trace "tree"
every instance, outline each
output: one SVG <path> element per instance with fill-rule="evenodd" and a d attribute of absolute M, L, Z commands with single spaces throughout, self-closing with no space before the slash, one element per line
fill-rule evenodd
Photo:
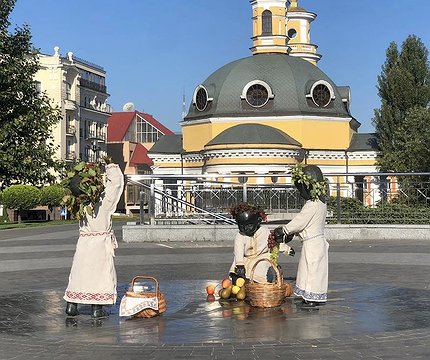
<path fill-rule="evenodd" d="M 37 187 L 29 185 L 12 185 L 4 190 L 2 197 L 3 203 L 5 207 L 11 209 L 18 210 L 18 222 L 21 222 L 21 214 L 20 214 L 22 210 L 29 210 L 35 207 L 40 204 L 40 191 Z"/>
<path fill-rule="evenodd" d="M 46 186 L 40 189 L 41 190 L 40 205 L 47 206 L 52 214 L 54 207 L 58 207 L 60 206 L 63 199 L 63 198 L 66 194 L 64 187 L 60 185 L 56 184 L 53 184 L 55 185 Z M 53 219 L 55 220 L 55 212 L 53 215 Z"/>
<path fill-rule="evenodd" d="M 377 165 L 381 171 L 408 172 L 423 172 L 430 171 L 430 155 L 428 122 L 430 117 L 428 106 L 430 99 L 430 70 L 428 60 L 428 51 L 420 39 L 411 34 L 403 43 L 399 53 L 396 43 L 391 43 L 386 52 L 386 60 L 378 77 L 378 93 L 381 99 L 381 107 L 375 110 L 375 116 L 373 120 L 379 139 L 380 152 L 377 158 Z"/>
<path fill-rule="evenodd" d="M 33 78 L 39 67 L 37 56 L 38 51 L 34 48 L 31 42 L 31 34 L 28 26 L 16 27 L 13 33 L 9 33 L 9 17 L 16 0 L 0 0 L 0 189 L 4 189 L 12 184 L 26 184 L 40 185 L 53 182 L 55 178 L 52 171 L 62 170 L 62 164 L 54 159 L 55 147 L 52 135 L 52 128 L 60 119 L 60 111 L 52 108 L 46 95 L 38 92 L 37 86 Z"/>

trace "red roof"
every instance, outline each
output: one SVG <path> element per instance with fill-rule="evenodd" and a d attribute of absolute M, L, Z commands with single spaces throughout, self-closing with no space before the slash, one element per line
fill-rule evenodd
<path fill-rule="evenodd" d="M 149 166 L 153 166 L 153 161 L 148 157 L 147 153 L 147 149 L 141 144 L 137 144 L 130 159 L 129 164 L 131 166 L 133 166 L 145 164 Z"/>
<path fill-rule="evenodd" d="M 107 142 L 119 142 L 123 141 L 125 135 L 131 124 L 133 119 L 135 118 L 137 114 L 158 130 L 165 135 L 173 135 L 173 132 L 163 125 L 156 120 L 152 115 L 145 113 L 136 111 L 132 112 L 113 112 L 108 120 L 107 137 Z"/>

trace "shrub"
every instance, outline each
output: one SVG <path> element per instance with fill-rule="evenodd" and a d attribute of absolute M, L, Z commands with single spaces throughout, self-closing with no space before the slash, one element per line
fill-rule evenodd
<path fill-rule="evenodd" d="M 41 192 L 37 187 L 29 185 L 12 185 L 3 191 L 2 199 L 3 203 L 6 208 L 18 210 L 19 213 L 22 210 L 29 210 L 39 205 L 40 201 Z M 18 215 L 18 221 L 20 221 L 20 215 Z"/>

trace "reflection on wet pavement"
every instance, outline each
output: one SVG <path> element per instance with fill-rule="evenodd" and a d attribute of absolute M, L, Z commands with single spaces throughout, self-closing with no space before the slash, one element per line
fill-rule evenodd
<path fill-rule="evenodd" d="M 137 319 L 119 318 L 118 313 L 118 306 L 128 284 L 121 284 L 118 290 L 118 300 L 115 306 L 110 307 L 110 318 L 93 322 L 90 318 L 90 306 L 79 306 L 79 316 L 67 320 L 64 313 L 65 304 L 62 291 L 28 292 L 0 297 L 0 334 L 4 335 L 62 340 L 66 338 L 73 341 L 112 344 L 130 343 L 139 344 L 171 344 L 233 342 L 237 343 L 280 342 L 291 340 L 318 339 L 341 336 L 370 335 L 385 332 L 417 329 L 427 327 L 430 321 L 430 291 L 368 284 L 338 282 L 330 284 L 329 301 L 326 305 L 310 310 L 301 309 L 299 300 L 290 297 L 279 307 L 268 309 L 251 308 L 246 301 L 208 301 L 204 292 L 205 285 L 217 281 L 163 281 L 160 285 L 167 302 L 167 311 L 159 317 L 148 319 Z"/>

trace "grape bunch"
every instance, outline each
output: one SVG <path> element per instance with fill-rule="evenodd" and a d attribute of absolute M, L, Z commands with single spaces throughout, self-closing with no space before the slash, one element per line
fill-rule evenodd
<path fill-rule="evenodd" d="M 270 251 L 270 259 L 275 265 L 276 267 L 278 258 L 279 252 L 279 245 L 276 239 L 275 235 L 274 230 L 271 230 L 268 237 L 268 247 Z"/>
<path fill-rule="evenodd" d="M 271 249 L 272 249 L 278 245 L 274 232 L 274 230 L 271 230 L 268 237 L 268 248 Z"/>

